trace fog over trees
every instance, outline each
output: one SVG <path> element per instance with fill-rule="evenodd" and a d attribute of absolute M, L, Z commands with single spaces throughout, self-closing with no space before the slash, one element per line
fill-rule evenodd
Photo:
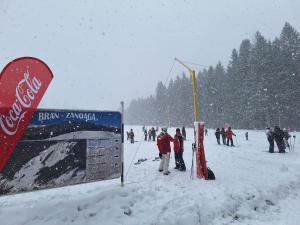
<path fill-rule="evenodd" d="M 197 75 L 197 90 L 200 119 L 206 122 L 206 126 L 211 128 L 222 127 L 226 122 L 235 128 L 262 129 L 268 126 L 278 125 L 300 130 L 300 34 L 290 24 L 286 22 L 279 36 L 273 40 L 266 40 L 260 32 L 256 32 L 253 42 L 247 39 L 241 41 L 239 49 L 233 49 L 227 68 L 220 62 L 216 65 L 200 71 Z M 194 118 L 193 114 L 192 83 L 190 75 L 183 73 L 175 79 L 171 79 L 167 85 L 160 81 L 157 85 L 155 95 L 144 98 L 133 99 L 126 111 L 126 120 L 128 124 L 151 125 L 182 126 L 192 126 Z"/>

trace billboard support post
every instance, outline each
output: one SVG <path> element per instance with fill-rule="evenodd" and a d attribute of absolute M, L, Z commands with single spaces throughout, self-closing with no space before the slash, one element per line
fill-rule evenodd
<path fill-rule="evenodd" d="M 124 184 L 124 103 L 122 100 L 121 105 L 121 141 L 122 139 L 121 148 L 121 185 L 123 188 Z"/>

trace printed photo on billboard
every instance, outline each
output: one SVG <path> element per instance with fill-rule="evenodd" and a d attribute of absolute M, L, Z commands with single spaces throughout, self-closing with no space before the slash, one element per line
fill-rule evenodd
<path fill-rule="evenodd" d="M 13 152 L 0 172 L 0 195 L 16 193 L 57 187 L 103 180 L 117 178 L 121 176 L 121 112 L 80 111 L 58 110 L 49 110 L 43 109 L 35 112 L 21 139 L 16 146 Z"/>

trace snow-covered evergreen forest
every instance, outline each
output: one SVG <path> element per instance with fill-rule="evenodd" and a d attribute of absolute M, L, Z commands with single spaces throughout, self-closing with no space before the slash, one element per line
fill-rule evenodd
<path fill-rule="evenodd" d="M 267 40 L 259 31 L 255 34 L 253 40 L 246 39 L 242 41 L 238 49 L 233 49 L 229 63 L 226 68 L 220 61 L 216 66 L 211 66 L 197 73 L 197 86 L 198 104 L 201 120 L 205 121 L 207 126 L 211 128 L 219 127 L 227 123 L 236 128 L 261 129 L 267 126 L 277 125 L 300 130 L 300 39 L 299 32 L 290 24 L 286 22 L 279 36 L 273 40 Z M 127 109 L 126 118 L 128 124 L 144 124 L 177 126 L 184 125 L 192 125 L 193 119 L 192 83 L 190 75 L 183 73 L 175 79 L 170 79 L 168 83 L 158 82 L 155 95 L 144 98 L 139 98 L 132 101 Z"/>

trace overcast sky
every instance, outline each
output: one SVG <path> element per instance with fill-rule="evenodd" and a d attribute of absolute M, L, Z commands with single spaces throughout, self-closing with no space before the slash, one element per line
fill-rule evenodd
<path fill-rule="evenodd" d="M 131 99 L 150 95 L 155 93 L 155 89 L 158 81 L 165 82 L 175 57 L 187 61 L 195 62 L 204 65 L 215 65 L 220 59 L 226 66 L 233 48 L 238 48 L 242 40 L 246 38 L 253 39 L 255 31 L 259 30 L 268 40 L 278 36 L 285 22 L 289 22 L 300 32 L 300 0 L 294 0 L 189 0 L 80 0 L 0 0 L 0 66 L 1 70 L 7 63 L 16 58 L 24 56 L 38 57 L 47 63 L 54 73 L 54 78 L 39 107 L 56 108 L 112 110 L 117 110 L 121 99 L 128 105 Z M 176 63 L 170 77 L 175 77 L 185 69 Z M 195 67 L 196 71 L 203 68 Z"/>

